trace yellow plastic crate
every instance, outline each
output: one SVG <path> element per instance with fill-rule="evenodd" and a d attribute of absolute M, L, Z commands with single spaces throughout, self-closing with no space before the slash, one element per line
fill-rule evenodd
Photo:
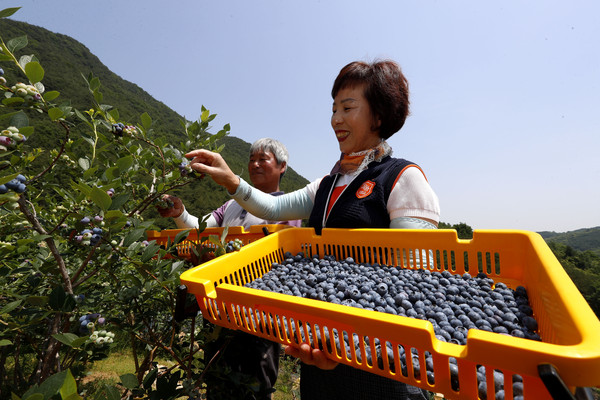
<path fill-rule="evenodd" d="M 321 236 L 315 234 L 313 228 L 297 228 L 278 232 L 241 249 L 184 272 L 180 280 L 196 297 L 204 317 L 215 324 L 244 331 L 282 344 L 295 346 L 300 342 L 309 342 L 314 349 L 320 345 L 312 338 L 344 335 L 358 337 L 363 355 L 367 345 L 375 355 L 374 339 L 391 344 L 394 351 L 392 362 L 386 357 L 373 357 L 373 364 L 361 359 L 354 350 L 343 345 L 340 352 L 332 342 L 321 348 L 332 360 L 445 395 L 449 399 L 478 399 L 477 366 L 486 366 L 486 381 L 489 398 L 494 398 L 494 369 L 503 374 L 505 383 L 505 399 L 512 399 L 512 376 L 519 375 L 523 378 L 524 398 L 529 399 L 547 399 L 552 398 L 538 373 L 538 364 L 552 364 L 569 388 L 600 385 L 600 322 L 539 234 L 531 232 L 506 230 L 476 230 L 472 240 L 459 240 L 454 230 L 324 229 Z M 538 325 L 542 342 L 471 329 L 468 333 L 466 346 L 441 341 L 436 338 L 431 322 L 243 287 L 269 271 L 273 262 L 284 262 L 284 252 L 295 254 L 301 251 L 308 257 L 332 255 L 339 260 L 351 257 L 357 262 L 377 263 L 405 268 L 425 268 L 457 274 L 468 272 L 472 275 L 483 272 L 496 282 L 503 282 L 512 289 L 521 284 L 526 288 Z M 425 365 L 425 355 L 432 355 L 435 383 L 428 382 L 424 366 L 420 374 L 416 374 L 409 356 L 407 365 L 401 365 L 399 346 L 403 347 L 407 355 L 416 350 L 421 367 Z M 459 389 L 454 391 L 450 378 L 450 358 L 454 358 L 458 367 Z"/>
<path fill-rule="evenodd" d="M 241 226 L 233 226 L 226 228 L 228 229 L 226 237 L 227 241 L 240 239 L 244 245 L 265 237 L 265 228 L 269 234 L 288 228 L 293 228 L 293 226 L 282 224 L 269 224 L 267 225 L 253 225 L 247 230 Z M 225 228 L 223 227 L 216 227 L 212 228 L 206 228 L 198 235 L 197 229 L 191 229 L 186 239 L 180 243 L 176 245 L 178 256 L 185 259 L 190 259 L 193 248 L 205 238 L 211 235 L 215 235 L 220 238 Z M 169 229 L 158 231 L 152 230 L 146 231 L 147 239 L 149 241 L 155 240 L 157 244 L 166 246 L 169 240 L 172 242 L 178 233 L 187 229 Z M 204 242 L 207 247 L 215 247 L 215 245 L 204 239 Z"/>

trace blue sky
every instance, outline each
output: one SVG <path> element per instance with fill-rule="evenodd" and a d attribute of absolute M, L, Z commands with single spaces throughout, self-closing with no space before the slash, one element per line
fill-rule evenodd
<path fill-rule="evenodd" d="M 125 79 L 136 84 L 189 120 L 198 119 L 202 104 L 219 116 L 212 122 L 215 130 L 230 122 L 232 135 L 249 142 L 270 135 L 289 146 L 291 167 L 311 181 L 326 174 L 340 154 L 330 123 L 332 82 L 341 68 L 350 61 L 389 58 L 399 62 L 410 83 L 412 113 L 403 129 L 390 139 L 395 155 L 420 164 L 441 201 L 442 221 L 450 223 L 466 222 L 475 229 L 512 229 L 564 231 L 600 226 L 600 161 L 600 53 L 597 49 L 600 42 L 599 1 L 483 1 L 477 0 L 449 1 L 367 1 L 321 0 L 286 1 L 112 0 L 3 0 L 2 8 L 23 6 L 12 18 L 70 36 L 86 45 L 106 66 Z"/>

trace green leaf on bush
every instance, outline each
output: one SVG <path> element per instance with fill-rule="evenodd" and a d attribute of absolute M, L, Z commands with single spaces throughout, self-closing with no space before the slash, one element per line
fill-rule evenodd
<path fill-rule="evenodd" d="M 86 115 L 85 115 L 79 111 L 80 110 L 75 109 L 75 113 L 77 117 L 81 120 L 85 122 L 90 126 L 92 126 L 91 125 Z"/>
<path fill-rule="evenodd" d="M 98 169 L 98 167 L 92 167 L 85 171 L 83 175 L 84 179 L 88 179 L 92 178 Z"/>
<path fill-rule="evenodd" d="M 17 127 L 19 130 L 20 128 L 29 126 L 29 119 L 25 113 L 21 111 L 13 116 L 11 119 L 10 125 Z"/>
<path fill-rule="evenodd" d="M 96 101 L 98 104 L 102 102 L 103 98 L 103 96 L 98 90 L 94 90 L 93 92 L 93 96 Z"/>
<path fill-rule="evenodd" d="M 57 98 L 60 94 L 58 91 L 47 91 L 43 96 L 44 99 L 49 102 Z"/>
<path fill-rule="evenodd" d="M 137 377 L 133 374 L 125 374 L 120 376 L 121 381 L 122 383 L 126 388 L 131 390 L 137 388 L 139 384 L 138 383 Z"/>
<path fill-rule="evenodd" d="M 152 123 L 152 119 L 148 113 L 144 112 L 141 116 L 141 119 L 142 125 L 146 130 L 150 128 Z"/>
<path fill-rule="evenodd" d="M 114 121 L 118 121 L 119 119 L 119 113 L 117 109 L 113 109 L 109 111 L 108 114 Z"/>
<path fill-rule="evenodd" d="M 6 45 L 10 52 L 14 53 L 25 47 L 28 43 L 28 41 L 27 36 L 22 36 L 9 40 L 6 44 Z"/>
<path fill-rule="evenodd" d="M 145 236 L 145 229 L 139 229 L 139 228 L 131 231 L 125 238 L 122 244 L 126 247 L 130 246 L 133 243 L 139 240 L 143 237 Z"/>
<path fill-rule="evenodd" d="M 14 179 L 18 176 L 18 173 L 13 173 L 15 174 L 11 174 L 4 176 L 0 177 L 0 184 L 4 184 Z"/>
<path fill-rule="evenodd" d="M 142 253 L 141 260 L 142 262 L 146 262 L 150 260 L 160 250 L 160 246 L 154 242 L 151 242 L 144 250 L 143 255 Z"/>
<path fill-rule="evenodd" d="M 121 208 L 130 198 L 130 194 L 128 193 L 124 193 L 126 194 L 122 194 L 115 196 L 113 196 L 112 201 L 112 203 L 110 209 L 113 210 L 117 210 Z"/>
<path fill-rule="evenodd" d="M 105 220 L 110 220 L 120 218 L 124 216 L 124 214 L 119 210 L 110 210 L 105 213 Z"/>
<path fill-rule="evenodd" d="M 67 370 L 66 373 L 67 373 L 63 383 L 60 389 L 60 394 L 63 399 L 69 399 L 73 400 L 82 398 L 77 394 L 77 384 L 70 370 Z M 73 396 L 76 395 L 76 397 Z"/>
<path fill-rule="evenodd" d="M 22 7 L 14 7 L 12 8 L 7 8 L 0 11 L 0 18 L 3 18 L 8 17 L 12 15 L 20 9 Z"/>
<path fill-rule="evenodd" d="M 32 126 L 24 126 L 19 128 L 19 133 L 23 134 L 24 136 L 29 137 L 34 131 L 34 127 Z"/>
<path fill-rule="evenodd" d="M 33 393 L 27 397 L 23 397 L 22 400 L 44 400 L 45 398 L 45 396 L 43 394 L 39 393 Z"/>
<path fill-rule="evenodd" d="M 107 169 L 106 169 L 105 173 L 108 179 L 114 180 L 115 179 L 119 177 L 119 168 L 116 166 L 114 166 Z"/>
<path fill-rule="evenodd" d="M 117 165 L 122 172 L 128 170 L 132 166 L 134 161 L 132 156 L 126 156 L 117 160 Z"/>
<path fill-rule="evenodd" d="M 83 170 L 85 170 L 89 169 L 90 165 L 90 161 L 86 158 L 79 158 L 78 162 L 80 166 Z"/>
<path fill-rule="evenodd" d="M 91 187 L 82 183 L 71 182 L 72 188 L 81 192 L 82 193 L 87 197 L 91 191 Z M 89 163 L 90 162 L 85 159 L 83 160 L 86 161 Z"/>
<path fill-rule="evenodd" d="M 67 294 L 65 290 L 60 286 L 56 286 L 50 294 L 49 302 L 49 306 L 54 310 L 59 311 L 72 311 L 76 305 L 75 301 L 71 295 Z"/>
<path fill-rule="evenodd" d="M 16 112 L 8 113 L 0 115 L 0 120 L 3 119 L 11 118 L 11 117 L 21 111 L 14 111 Z"/>
<path fill-rule="evenodd" d="M 146 389 L 150 389 L 156 378 L 158 374 L 158 369 L 154 368 L 146 374 L 145 378 L 143 380 L 143 387 Z"/>
<path fill-rule="evenodd" d="M 24 99 L 20 97 L 16 96 L 14 96 L 12 97 L 6 98 L 2 100 L 2 104 L 6 106 L 13 106 L 15 105 L 24 103 Z"/>
<path fill-rule="evenodd" d="M 32 231 L 32 237 L 33 241 L 38 242 L 40 242 L 53 237 L 50 235 L 41 235 L 34 231 L 33 233 Z"/>
<path fill-rule="evenodd" d="M 62 117 L 64 115 L 62 110 L 59 108 L 55 107 L 48 110 L 48 115 L 52 121 L 55 121 Z"/>
<path fill-rule="evenodd" d="M 49 301 L 49 297 L 47 296 L 27 296 L 26 301 L 30 304 L 34 306 L 40 307 L 46 305 Z"/>
<path fill-rule="evenodd" d="M 177 244 L 184 240 L 188 237 L 190 230 L 184 230 L 180 232 L 178 232 L 173 241 L 174 244 Z"/>
<path fill-rule="evenodd" d="M 44 75 L 44 70 L 40 63 L 36 61 L 31 61 L 25 65 L 25 72 L 27 77 L 32 84 L 39 82 L 43 79 Z"/>
<path fill-rule="evenodd" d="M 94 399 L 101 400 L 99 399 L 106 400 L 119 400 L 121 399 L 121 395 L 119 390 L 117 387 L 106 384 L 104 384 L 96 393 Z"/>
<path fill-rule="evenodd" d="M 22 302 L 22 300 L 17 300 L 10 303 L 9 303 L 0 310 L 0 315 L 2 314 L 6 314 L 12 311 L 18 307 Z"/>
<path fill-rule="evenodd" d="M 91 91 L 93 91 L 97 90 L 100 86 L 100 81 L 98 77 L 94 77 L 89 80 L 89 86 Z"/>
<path fill-rule="evenodd" d="M 4 346 L 8 346 L 12 345 L 12 342 L 10 340 L 6 339 L 1 339 L 0 342 L 0 347 Z"/>
<path fill-rule="evenodd" d="M 94 186 L 91 191 L 90 196 L 93 202 L 104 211 L 107 211 L 111 205 L 112 201 L 111 197 L 105 191 L 100 189 Z"/>
<path fill-rule="evenodd" d="M 53 334 L 52 337 L 58 341 L 68 346 L 73 347 L 72 344 L 75 340 L 80 338 L 76 334 L 70 333 L 59 333 L 57 334 Z"/>

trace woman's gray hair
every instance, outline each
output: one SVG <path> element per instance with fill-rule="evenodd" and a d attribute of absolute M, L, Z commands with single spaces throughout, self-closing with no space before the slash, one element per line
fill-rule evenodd
<path fill-rule="evenodd" d="M 283 144 L 277 140 L 270 138 L 262 138 L 255 141 L 251 146 L 250 151 L 250 155 L 251 155 L 258 151 L 271 152 L 274 156 L 278 164 L 285 162 L 287 164 L 289 156 L 287 148 Z"/>

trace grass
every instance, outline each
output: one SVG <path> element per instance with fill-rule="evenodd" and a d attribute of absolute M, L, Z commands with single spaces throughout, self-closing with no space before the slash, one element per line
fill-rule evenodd
<path fill-rule="evenodd" d="M 135 372 L 135 364 L 131 353 L 126 350 L 112 352 L 108 358 L 94 362 L 91 366 L 82 382 L 82 389 L 86 392 L 92 393 L 99 387 L 104 384 L 114 386 L 120 382 L 120 376 L 126 374 Z M 273 400 L 296 400 L 300 399 L 299 392 L 299 361 L 288 356 L 282 355 L 280 359 L 280 366 L 278 379 L 275 385 L 276 391 L 273 395 Z M 164 360 L 157 360 L 158 364 L 170 366 L 174 363 Z"/>

